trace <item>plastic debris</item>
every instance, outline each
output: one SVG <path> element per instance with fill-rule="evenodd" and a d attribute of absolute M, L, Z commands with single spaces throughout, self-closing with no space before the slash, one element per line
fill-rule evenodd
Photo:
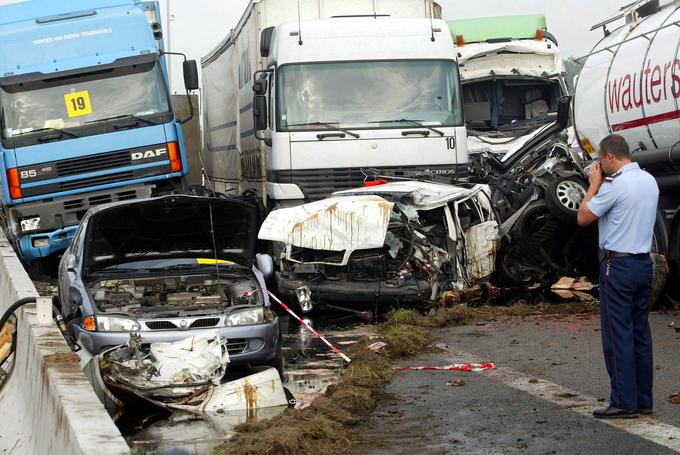
<path fill-rule="evenodd" d="M 229 357 L 226 345 L 227 340 L 219 335 L 217 331 L 207 331 L 180 341 L 168 343 L 151 343 L 148 354 L 141 348 L 141 337 L 132 333 L 127 344 L 112 349 L 101 354 L 94 363 L 99 370 L 90 374 L 100 386 L 95 388 L 100 398 L 108 405 L 112 402 L 118 406 L 125 403 L 138 402 L 169 412 L 176 410 L 203 413 L 246 411 L 248 416 L 256 415 L 258 409 L 288 406 L 288 399 L 285 394 L 278 371 L 273 368 L 233 381 L 222 383 L 229 361 Z M 92 370 L 92 362 L 88 362 L 89 370 Z"/>
<path fill-rule="evenodd" d="M 368 348 L 365 348 L 370 351 L 377 352 L 383 352 L 388 345 L 384 342 L 376 342 L 366 347 Z"/>
<path fill-rule="evenodd" d="M 445 366 L 413 366 L 397 367 L 398 370 L 403 371 L 437 371 L 441 370 L 471 372 L 478 372 L 487 370 L 491 370 L 496 368 L 493 363 L 463 363 L 461 364 L 453 364 Z"/>

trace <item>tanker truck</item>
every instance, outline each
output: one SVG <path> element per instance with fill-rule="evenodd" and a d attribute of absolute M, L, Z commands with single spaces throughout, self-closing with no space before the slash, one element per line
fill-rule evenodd
<path fill-rule="evenodd" d="M 680 7 L 677 3 L 643 0 L 622 9 L 619 14 L 594 26 L 593 30 L 602 27 L 605 35 L 589 54 L 582 58 L 584 65 L 577 80 L 573 102 L 573 120 L 578 141 L 582 149 L 594 157 L 599 143 L 605 136 L 614 133 L 624 136 L 631 148 L 633 160 L 656 177 L 661 191 L 653 248 L 656 252 L 666 255 L 674 264 L 680 255 L 680 174 L 677 169 L 680 164 L 680 68 Z M 612 31 L 608 29 L 624 20 L 625 23 Z"/>

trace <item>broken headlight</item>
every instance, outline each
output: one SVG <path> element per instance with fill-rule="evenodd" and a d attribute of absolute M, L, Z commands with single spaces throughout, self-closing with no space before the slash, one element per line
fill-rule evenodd
<path fill-rule="evenodd" d="M 255 308 L 234 311 L 226 318 L 225 323 L 226 326 L 241 326 L 268 323 L 274 320 L 273 314 L 270 310 L 260 306 Z"/>
<path fill-rule="evenodd" d="M 140 325 L 136 320 L 122 316 L 106 316 L 98 315 L 96 316 L 90 316 L 85 319 L 83 325 L 84 328 L 89 331 L 114 332 L 135 332 L 140 330 Z"/>

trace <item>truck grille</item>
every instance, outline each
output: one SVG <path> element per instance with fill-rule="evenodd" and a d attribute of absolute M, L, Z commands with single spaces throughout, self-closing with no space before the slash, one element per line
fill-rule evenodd
<path fill-rule="evenodd" d="M 131 165 L 131 158 L 130 151 L 126 151 L 88 156 L 89 157 L 82 157 L 60 161 L 56 163 L 57 171 L 59 177 L 63 177 L 123 167 Z"/>
<path fill-rule="evenodd" d="M 299 186 L 308 201 L 316 201 L 326 198 L 333 192 L 354 188 L 362 186 L 365 178 L 360 168 L 347 168 L 345 169 L 319 169 L 284 171 L 272 171 L 268 177 L 269 181 L 276 183 L 293 183 Z M 404 178 L 414 177 L 418 173 L 429 170 L 437 175 L 437 172 L 443 172 L 437 181 L 444 179 L 450 184 L 467 178 L 467 164 L 455 165 L 455 164 L 448 165 L 384 167 L 379 170 L 385 175 Z"/>

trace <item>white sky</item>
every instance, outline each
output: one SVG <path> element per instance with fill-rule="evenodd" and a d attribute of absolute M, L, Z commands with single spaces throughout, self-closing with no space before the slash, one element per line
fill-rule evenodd
<path fill-rule="evenodd" d="M 443 9 L 444 19 L 507 15 L 542 13 L 546 15 L 549 29 L 557 38 L 564 57 L 585 55 L 603 35 L 601 31 L 589 32 L 590 26 L 613 14 L 629 0 L 438 0 Z M 174 18 L 170 24 L 171 50 L 186 53 L 190 59 L 199 60 L 229 33 L 237 23 L 250 0 L 160 0 L 164 16 L 167 3 Z M 173 91 L 183 91 L 180 60 L 173 60 Z M 167 38 L 168 30 L 166 25 L 165 30 Z M 296 0 L 288 0 L 294 4 Z"/>

